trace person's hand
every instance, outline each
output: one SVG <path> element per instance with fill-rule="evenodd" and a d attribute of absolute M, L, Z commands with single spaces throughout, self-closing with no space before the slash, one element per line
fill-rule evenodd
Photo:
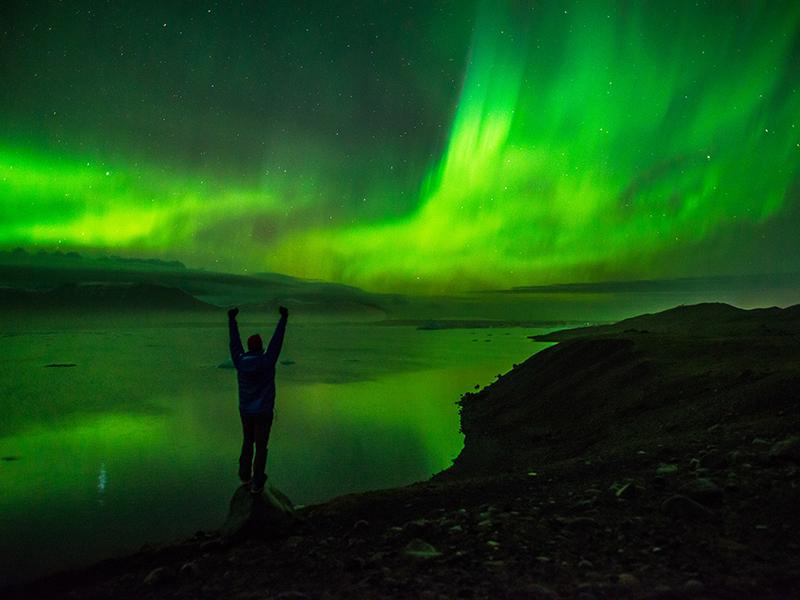
<path fill-rule="evenodd" d="M 228 314 L 229 318 L 234 318 L 238 315 L 239 311 L 238 307 L 235 307 L 228 310 Z"/>
<path fill-rule="evenodd" d="M 287 308 L 283 306 L 280 306 L 279 308 L 279 312 L 282 317 L 284 318 L 288 318 L 288 316 L 289 312 Z"/>

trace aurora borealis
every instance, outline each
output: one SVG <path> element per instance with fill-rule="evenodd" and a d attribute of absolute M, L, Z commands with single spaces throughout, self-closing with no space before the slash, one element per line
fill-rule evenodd
<path fill-rule="evenodd" d="M 8 2 L 0 10 L 0 246 L 177 258 L 191 265 L 229 271 L 271 271 L 348 283 L 374 290 L 433 291 L 660 277 L 800 271 L 800 3 L 787 1 L 435 2 L 414 5 L 378 2 L 149 3 Z"/>

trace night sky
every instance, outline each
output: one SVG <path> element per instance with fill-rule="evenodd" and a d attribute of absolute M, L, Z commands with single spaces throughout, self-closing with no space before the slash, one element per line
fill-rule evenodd
<path fill-rule="evenodd" d="M 191 266 L 234 272 L 272 271 L 349 283 L 370 289 L 423 292 L 627 279 L 800 271 L 800 4 L 795 0 L 638 1 L 418 2 L 149 2 L 5 2 L 0 7 L 0 246 L 179 259 Z"/>

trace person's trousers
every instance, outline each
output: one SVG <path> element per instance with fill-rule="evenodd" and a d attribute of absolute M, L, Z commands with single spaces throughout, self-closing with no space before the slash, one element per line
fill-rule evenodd
<path fill-rule="evenodd" d="M 267 460 L 268 444 L 273 417 L 272 411 L 261 414 L 248 414 L 240 413 L 243 433 L 243 440 L 239 463 L 239 476 L 242 481 L 249 481 L 252 475 L 253 484 L 260 487 L 267 481 L 265 472 Z M 253 450 L 255 446 L 255 457 Z"/>

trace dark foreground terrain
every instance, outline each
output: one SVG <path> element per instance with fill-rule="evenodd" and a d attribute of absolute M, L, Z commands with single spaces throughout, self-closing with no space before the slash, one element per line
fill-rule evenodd
<path fill-rule="evenodd" d="M 697 305 L 640 317 L 611 326 L 558 332 L 546 338 L 559 343 L 521 363 L 490 386 L 461 400 L 465 448 L 450 469 L 425 482 L 399 489 L 348 496 L 299 511 L 300 520 L 285 533 L 248 541 L 203 531 L 185 542 L 145 549 L 135 555 L 37 581 L 4 596 L 26 598 L 370 598 L 797 598 L 800 588 L 800 307 L 745 312 L 726 305 Z"/>

